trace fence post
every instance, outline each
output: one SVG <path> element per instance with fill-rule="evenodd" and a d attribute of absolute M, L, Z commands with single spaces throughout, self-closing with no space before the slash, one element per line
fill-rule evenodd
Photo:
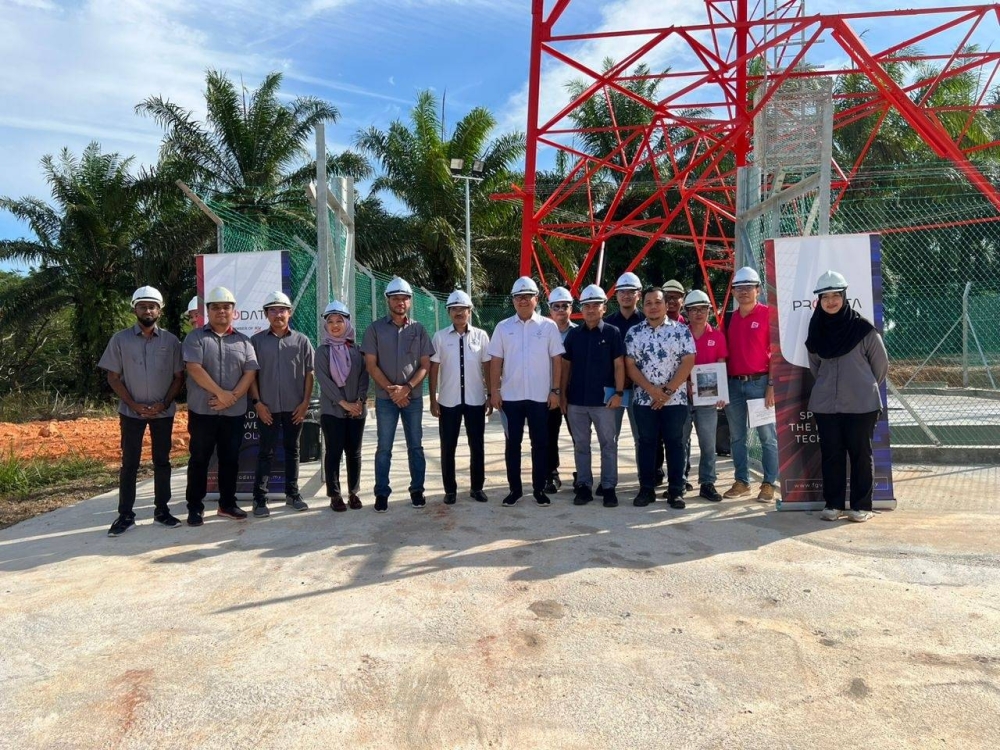
<path fill-rule="evenodd" d="M 374 322 L 377 316 L 376 311 L 376 289 L 375 278 L 372 272 L 366 267 L 360 263 L 355 262 L 358 271 L 368 277 L 370 286 L 371 320 Z M 356 314 L 356 310 L 352 310 L 352 314 Z"/>
<path fill-rule="evenodd" d="M 969 297 L 971 286 L 971 281 L 968 281 L 965 286 L 962 299 L 962 358 L 963 380 L 963 387 L 969 388 L 969 377 L 968 368 L 969 364 L 968 349 L 969 315 Z"/>

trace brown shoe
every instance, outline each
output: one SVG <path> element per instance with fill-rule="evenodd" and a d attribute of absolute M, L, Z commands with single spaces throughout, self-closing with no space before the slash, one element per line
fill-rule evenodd
<path fill-rule="evenodd" d="M 344 502 L 341 496 L 335 496 L 331 498 L 330 507 L 335 512 L 344 512 L 347 510 L 347 506 Z"/>
<path fill-rule="evenodd" d="M 724 493 L 723 497 L 727 499 L 732 499 L 747 496 L 751 494 L 751 489 L 748 484 L 740 480 L 735 480 L 731 488 Z"/>
<path fill-rule="evenodd" d="M 773 503 L 775 498 L 775 488 L 771 483 L 763 482 L 760 487 L 756 500 L 763 503 Z"/>
<path fill-rule="evenodd" d="M 349 498 L 348 504 L 349 508 L 353 510 L 360 509 L 363 507 L 362 501 L 357 496 L 352 494 Z"/>

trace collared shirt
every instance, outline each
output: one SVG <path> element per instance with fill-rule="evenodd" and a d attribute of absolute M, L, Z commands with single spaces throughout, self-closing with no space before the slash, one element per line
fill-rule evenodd
<path fill-rule="evenodd" d="M 694 338 L 697 350 L 695 364 L 697 365 L 715 363 L 728 358 L 728 352 L 726 339 L 722 331 L 713 328 L 710 324 L 706 324 L 706 328 L 700 337 Z"/>
<path fill-rule="evenodd" d="M 260 369 L 257 378 L 257 385 L 261 401 L 274 413 L 292 412 L 302 403 L 306 395 L 304 390 L 306 374 L 313 371 L 314 352 L 311 343 L 305 335 L 289 328 L 284 336 L 279 337 L 269 328 L 252 335 L 251 340 Z"/>
<path fill-rule="evenodd" d="M 623 316 L 620 310 L 606 317 L 604 321 L 618 328 L 622 336 L 623 341 L 632 328 L 645 320 L 645 316 L 637 307 L 631 316 L 627 318 Z"/>
<path fill-rule="evenodd" d="M 386 317 L 372 322 L 366 329 L 360 349 L 363 354 L 376 356 L 378 367 L 392 385 L 401 385 L 406 383 L 419 368 L 421 357 L 434 355 L 434 349 L 425 328 L 419 322 L 406 318 L 402 326 L 397 326 L 390 315 Z M 389 394 L 382 388 L 376 384 L 376 398 L 389 398 Z"/>
<path fill-rule="evenodd" d="M 625 343 L 627 356 L 634 360 L 636 366 L 649 381 L 655 385 L 665 384 L 674 378 L 684 356 L 696 354 L 696 345 L 688 327 L 665 318 L 663 323 L 655 329 L 646 321 L 633 328 L 626 337 Z M 643 388 L 636 386 L 633 403 L 638 406 L 652 406 L 652 398 Z M 684 405 L 688 403 L 686 388 L 681 387 L 672 395 L 667 405 Z"/>
<path fill-rule="evenodd" d="M 175 374 L 184 371 L 180 341 L 173 334 L 154 325 L 153 334 L 148 339 L 143 335 L 141 326 L 137 323 L 130 328 L 117 332 L 109 341 L 98 365 L 101 369 L 119 374 L 124 385 L 134 401 L 140 404 L 149 405 L 164 401 Z M 137 413 L 120 400 L 118 411 L 124 416 L 140 419 L 150 419 Z M 172 417 L 176 411 L 176 403 L 171 403 L 168 407 L 153 418 Z"/>
<path fill-rule="evenodd" d="M 469 325 L 465 334 L 459 334 L 452 325 L 435 333 L 432 342 L 434 353 L 430 360 L 439 364 L 437 401 L 441 406 L 452 407 L 463 405 L 481 406 L 485 404 L 487 388 L 483 375 L 483 364 L 491 359 L 488 350 L 490 339 L 486 331 Z"/>
<path fill-rule="evenodd" d="M 585 325 L 574 328 L 564 342 L 565 352 L 562 357 L 572 364 L 566 395 L 569 404 L 580 406 L 604 406 L 605 387 L 615 387 L 614 369 L 616 359 L 624 356 L 625 350 L 621 335 L 616 326 L 599 320 L 599 324 L 592 329 Z"/>
<path fill-rule="evenodd" d="M 236 387 L 245 372 L 256 371 L 259 367 L 251 341 L 247 336 L 231 328 L 221 336 L 215 333 L 209 324 L 190 331 L 183 343 L 183 357 L 185 362 L 200 364 L 211 379 L 223 390 L 231 391 Z M 248 411 L 246 394 L 228 409 L 217 411 L 208 406 L 212 394 L 196 383 L 189 373 L 187 379 L 189 411 L 205 415 L 242 416 Z"/>
<path fill-rule="evenodd" d="M 565 330 L 560 330 L 560 335 L 562 340 L 564 344 L 570 331 L 578 327 L 578 324 L 574 323 L 570 321 L 567 326 Z"/>
<path fill-rule="evenodd" d="M 517 401 L 528 400 L 545 403 L 552 387 L 552 358 L 565 352 L 558 327 L 551 319 L 543 317 L 536 312 L 528 320 L 522 320 L 516 315 L 503 320 L 498 324 L 490 341 L 488 353 L 493 357 L 502 358 L 501 395 L 502 400 Z"/>
<path fill-rule="evenodd" d="M 729 377 L 765 374 L 769 372 L 770 350 L 769 306 L 758 303 L 746 317 L 741 316 L 739 310 L 734 311 L 728 324 L 726 335 L 729 354 L 727 368 Z"/>

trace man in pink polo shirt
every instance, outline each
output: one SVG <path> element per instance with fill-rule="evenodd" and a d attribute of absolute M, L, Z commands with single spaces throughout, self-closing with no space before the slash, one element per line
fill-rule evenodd
<path fill-rule="evenodd" d="M 721 400 L 715 404 L 695 406 L 689 397 L 690 416 L 685 425 L 684 440 L 690 450 L 690 439 L 693 423 L 698 439 L 700 454 L 698 473 L 700 488 L 699 497 L 714 502 L 722 501 L 722 496 L 715 487 L 716 476 L 716 435 L 719 409 L 726 404 Z M 684 306 L 690 330 L 696 345 L 695 365 L 712 364 L 726 361 L 727 355 L 726 339 L 722 331 L 714 328 L 709 324 L 710 300 L 706 293 L 700 290 L 692 290 L 685 299 Z M 688 383 L 689 395 L 692 388 Z"/>
<path fill-rule="evenodd" d="M 758 302 L 761 278 L 751 267 L 742 267 L 734 274 L 732 288 L 739 308 L 733 312 L 726 329 L 730 402 L 725 407 L 730 428 L 732 457 L 735 471 L 735 481 L 724 497 L 728 499 L 750 496 L 747 444 L 748 422 L 747 400 L 764 399 L 766 407 L 774 406 L 774 394 L 770 379 L 770 350 L 769 307 Z M 756 500 L 769 503 L 774 501 L 778 470 L 778 455 L 776 429 L 774 423 L 756 427 L 762 450 L 763 479 Z"/>

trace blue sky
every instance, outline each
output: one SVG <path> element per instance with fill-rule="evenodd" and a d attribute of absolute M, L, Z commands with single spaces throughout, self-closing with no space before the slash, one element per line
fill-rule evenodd
<path fill-rule="evenodd" d="M 212 0 L 0 0 L 0 196 L 48 196 L 38 159 L 66 147 L 78 154 L 90 140 L 99 140 L 104 150 L 134 156 L 140 165 L 155 161 L 161 132 L 155 124 L 132 113 L 134 104 L 155 93 L 200 112 L 205 69 L 218 68 L 254 87 L 266 73 L 277 69 L 285 74 L 285 94 L 321 96 L 339 108 L 342 120 L 327 129 L 328 148 L 334 152 L 350 145 L 356 130 L 406 116 L 419 90 L 428 88 L 447 93 L 446 122 L 453 123 L 474 106 L 484 105 L 496 113 L 502 129 L 524 129 L 531 0 Z M 566 21 L 574 29 L 644 28 L 703 18 L 702 4 L 694 0 L 617 0 L 610 2 L 575 0 Z M 809 12 L 892 7 L 882 3 L 818 0 L 808 3 Z M 0 213 L 0 238 L 24 237 L 28 230 L 8 214 Z M 586 56 L 596 64 L 605 55 L 615 56 L 615 42 L 587 44 Z M 550 107 L 562 102 L 560 75 L 554 74 L 542 95 Z M 908 7 L 967 4 L 909 0 Z M 653 64 L 669 64 L 668 49 Z"/>

